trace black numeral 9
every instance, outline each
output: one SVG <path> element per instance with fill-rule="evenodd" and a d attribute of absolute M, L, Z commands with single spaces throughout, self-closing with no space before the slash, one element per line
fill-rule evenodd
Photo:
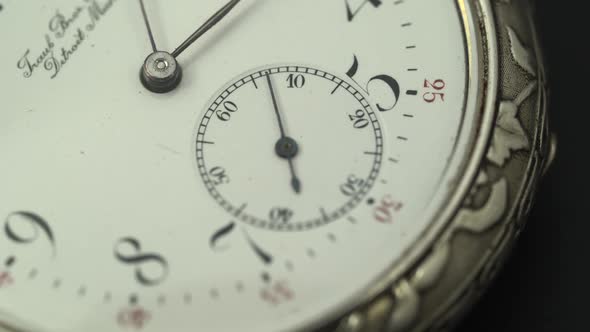
<path fill-rule="evenodd" d="M 55 254 L 55 239 L 49 223 L 39 215 L 31 212 L 20 211 L 12 213 L 6 217 L 4 225 L 4 232 L 10 241 L 20 244 L 30 244 L 37 241 L 41 236 L 48 240 L 52 248 L 54 256 Z"/>

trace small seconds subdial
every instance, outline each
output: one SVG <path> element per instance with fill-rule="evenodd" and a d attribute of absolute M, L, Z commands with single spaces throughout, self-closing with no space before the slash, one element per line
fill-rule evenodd
<path fill-rule="evenodd" d="M 196 158 L 199 172 L 209 193 L 232 218 L 258 227 L 282 231 L 295 231 L 306 230 L 338 220 L 356 207 L 370 192 L 378 175 L 383 157 L 383 130 L 369 103 L 355 87 L 339 77 L 324 71 L 302 66 L 280 66 L 255 71 L 238 78 L 215 98 L 199 124 L 196 135 Z"/>

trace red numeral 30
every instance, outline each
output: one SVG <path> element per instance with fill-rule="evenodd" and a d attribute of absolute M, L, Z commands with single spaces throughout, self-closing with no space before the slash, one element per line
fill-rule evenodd
<path fill-rule="evenodd" d="M 386 195 L 379 203 L 374 209 L 374 216 L 375 220 L 381 223 L 391 223 L 394 221 L 394 217 L 395 213 L 400 211 L 403 207 L 403 203 L 393 200 L 390 195 Z"/>

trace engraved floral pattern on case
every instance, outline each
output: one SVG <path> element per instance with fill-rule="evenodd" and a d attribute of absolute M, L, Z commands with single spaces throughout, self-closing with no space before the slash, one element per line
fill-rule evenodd
<path fill-rule="evenodd" d="M 546 107 L 546 80 L 530 15 L 531 6 L 528 1 L 497 0 L 491 2 L 496 15 L 499 52 L 499 93 L 495 129 L 485 158 L 480 167 L 480 171 L 458 214 L 444 236 L 437 240 L 429 252 L 416 267 L 370 303 L 351 313 L 325 331 L 332 330 L 338 332 L 382 331 L 449 331 L 467 310 L 483 293 L 500 270 L 531 209 L 538 182 L 556 153 L 550 137 Z M 466 255 L 456 249 L 476 248 L 480 248 L 479 257 L 471 257 L 468 268 L 462 267 L 463 276 L 453 275 L 453 270 Z M 483 1 L 473 1 L 479 9 Z"/>

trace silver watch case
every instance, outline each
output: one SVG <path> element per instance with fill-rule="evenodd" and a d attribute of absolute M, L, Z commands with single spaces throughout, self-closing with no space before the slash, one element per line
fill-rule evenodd
<path fill-rule="evenodd" d="M 331 323 L 314 329 L 319 332 L 356 332 L 449 331 L 480 297 L 497 274 L 522 230 L 532 205 L 539 180 L 555 156 L 555 139 L 549 132 L 547 112 L 547 87 L 541 54 L 533 20 L 534 7 L 529 0 L 457 0 L 457 5 L 465 19 L 467 33 L 475 32 L 478 43 L 468 48 L 478 48 L 480 76 L 471 79 L 479 79 L 483 88 L 479 93 L 479 110 L 481 114 L 479 135 L 464 177 L 458 180 L 460 187 L 450 205 L 450 210 L 440 216 L 440 222 L 425 233 L 415 246 L 379 283 L 374 285 L 361 305 L 344 315 L 330 319 Z M 468 12 L 477 21 L 468 23 Z"/>
<path fill-rule="evenodd" d="M 465 16 L 468 10 L 475 19 L 470 31 L 475 31 L 478 44 L 469 46 L 478 50 L 481 71 L 476 79 L 481 80 L 483 88 L 479 93 L 478 110 L 481 114 L 479 136 L 463 179 L 458 179 L 459 188 L 447 212 L 440 216 L 440 222 L 425 233 L 403 260 L 367 292 L 366 296 L 353 311 L 334 317 L 326 317 L 322 325 L 305 329 L 320 332 L 388 332 L 449 331 L 487 288 L 498 272 L 523 227 L 533 202 L 533 197 L 540 179 L 555 155 L 555 141 L 549 133 L 546 108 L 547 89 L 543 64 L 532 16 L 533 8 L 528 0 L 456 0 L 459 8 Z M 0 331 L 7 327 L 0 324 Z"/>

